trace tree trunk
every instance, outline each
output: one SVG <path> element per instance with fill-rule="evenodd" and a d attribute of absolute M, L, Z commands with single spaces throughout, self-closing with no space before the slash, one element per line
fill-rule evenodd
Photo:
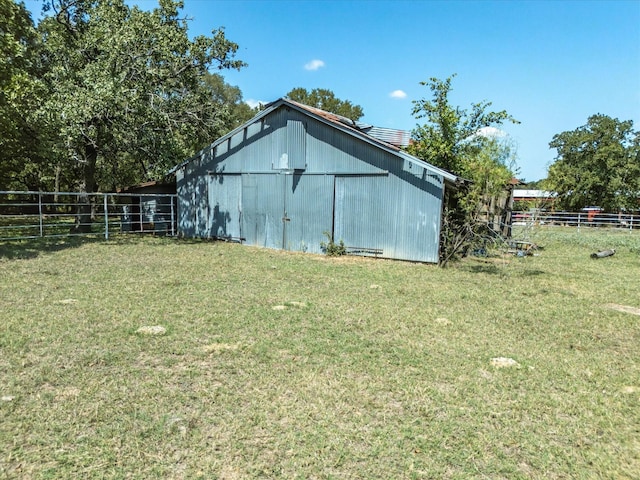
<path fill-rule="evenodd" d="M 77 200 L 75 225 L 72 228 L 72 233 L 82 234 L 91 232 L 92 215 L 92 211 L 90 198 L 90 194 L 94 192 L 95 188 L 95 172 L 98 152 L 96 147 L 92 142 L 88 142 L 85 146 L 84 164 L 82 170 L 82 177 Z"/>

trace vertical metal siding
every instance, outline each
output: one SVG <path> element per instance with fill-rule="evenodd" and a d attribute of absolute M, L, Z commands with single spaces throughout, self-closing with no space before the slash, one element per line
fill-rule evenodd
<path fill-rule="evenodd" d="M 287 169 L 288 165 L 287 136 L 286 119 L 277 118 L 277 126 L 270 134 L 267 140 L 271 145 L 271 164 L 269 168 L 274 169 Z"/>
<path fill-rule="evenodd" d="M 391 257 L 396 233 L 392 227 L 394 222 L 395 208 L 394 202 L 388 202 L 385 185 L 389 183 L 389 178 L 385 176 L 349 176 L 335 178 L 335 211 L 334 242 L 343 241 L 348 248 L 358 250 L 362 252 L 380 250 L 382 255 Z"/>
<path fill-rule="evenodd" d="M 358 176 L 336 177 L 335 202 L 335 241 L 343 240 L 349 249 L 357 249 L 364 253 L 381 250 L 380 256 L 415 261 L 438 262 L 440 219 L 440 198 L 432 196 L 438 189 L 438 178 L 429 177 L 411 182 L 406 177 L 390 174 L 388 176 Z"/>
<path fill-rule="evenodd" d="M 277 173 L 272 174 L 243 174 L 243 188 L 242 192 L 243 202 L 243 213 L 242 218 L 243 234 L 246 244 L 277 249 L 282 249 L 284 232 L 283 228 L 284 196 L 284 176 Z"/>
<path fill-rule="evenodd" d="M 333 214 L 333 175 L 309 175 L 301 173 L 285 174 L 285 211 L 287 219 L 284 224 L 285 232 L 285 241 L 284 248 L 288 250 L 317 253 L 321 253 L 320 243 L 325 240 L 324 231 L 331 231 Z"/>
<path fill-rule="evenodd" d="M 309 121 L 307 127 L 307 172 L 312 173 L 332 172 L 341 173 L 378 173 L 389 168 L 390 164 L 399 162 L 397 157 L 374 147 L 361 140 L 348 135 L 344 132 L 330 128 L 316 121 Z"/>
<path fill-rule="evenodd" d="M 384 257 L 437 263 L 443 186 L 443 177 L 429 173 L 418 165 L 294 110 L 280 108 L 257 122 L 248 126 L 186 166 L 178 178 L 180 231 L 186 236 L 229 235 L 231 227 L 237 228 L 247 244 L 275 248 L 319 253 L 324 231 L 335 230 L 335 241 L 343 239 L 348 246 L 383 250 Z M 207 185 L 210 172 L 216 172 L 225 179 L 222 183 Z M 230 215 L 217 218 L 214 212 L 217 204 L 219 214 L 223 206 Z M 225 180 L 235 173 L 236 183 Z"/>
<path fill-rule="evenodd" d="M 398 189 L 398 194 L 396 202 L 398 206 L 395 229 L 397 233 L 394 248 L 394 258 L 397 258 L 435 263 L 438 261 L 440 226 L 441 202 L 439 197 L 434 198 L 426 188 L 428 184 L 435 192 L 437 188 L 442 192 L 442 187 L 437 178 L 427 177 L 414 184 L 402 179 L 402 187 Z"/>
<path fill-rule="evenodd" d="M 238 175 L 231 174 L 229 175 L 219 175 L 215 176 L 211 175 L 208 178 L 208 237 L 225 238 L 231 240 L 240 240 L 241 236 L 242 188 L 241 177 Z"/>
<path fill-rule="evenodd" d="M 307 164 L 306 157 L 306 131 L 305 122 L 297 119 L 289 119 L 287 122 L 287 138 L 288 168 L 299 170 L 304 170 Z"/>

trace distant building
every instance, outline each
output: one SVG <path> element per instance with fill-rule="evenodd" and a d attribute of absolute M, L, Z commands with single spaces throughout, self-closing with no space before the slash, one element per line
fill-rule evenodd
<path fill-rule="evenodd" d="M 544 190 L 526 189 L 513 189 L 513 195 L 514 209 L 524 209 L 534 207 L 540 208 L 550 206 L 558 195 L 554 192 Z"/>

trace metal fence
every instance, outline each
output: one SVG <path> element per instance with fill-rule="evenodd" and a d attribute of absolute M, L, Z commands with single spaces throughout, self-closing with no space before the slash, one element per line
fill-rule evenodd
<path fill-rule="evenodd" d="M 613 214 L 605 213 L 598 210 L 589 210 L 578 212 L 554 212 L 538 210 L 532 210 L 528 211 L 515 211 L 512 215 L 512 224 L 515 226 L 564 226 L 575 227 L 579 229 L 583 227 L 591 227 L 612 228 L 634 230 L 640 229 L 640 212 L 624 212 Z"/>
<path fill-rule="evenodd" d="M 108 239 L 110 235 L 121 233 L 144 233 L 176 236 L 176 214 L 177 196 L 173 194 L 137 194 L 58 192 L 16 191 L 0 191 L 0 241 L 44 237 L 79 236 L 100 236 Z"/>
<path fill-rule="evenodd" d="M 160 193 L 97 193 L 85 194 L 76 192 L 0 191 L 0 241 L 59 236 L 100 236 L 108 239 L 110 235 L 122 233 L 140 233 L 175 236 L 177 232 L 177 195 Z M 603 227 L 633 230 L 640 230 L 640 212 L 625 212 L 610 214 L 595 210 L 576 212 L 553 212 L 535 209 L 527 211 L 514 211 L 511 217 L 513 226 L 564 226 L 580 228 L 587 227 Z"/>

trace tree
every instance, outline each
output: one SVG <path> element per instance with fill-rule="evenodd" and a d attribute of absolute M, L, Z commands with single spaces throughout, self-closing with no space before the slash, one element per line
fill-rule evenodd
<path fill-rule="evenodd" d="M 562 208 L 576 210 L 589 205 L 597 205 L 610 212 L 616 212 L 623 208 L 637 209 L 640 195 L 640 131 L 633 131 L 633 124 L 631 120 L 623 121 L 600 114 L 589 117 L 586 125 L 555 135 L 549 145 L 557 150 L 556 161 L 550 166 L 546 186 L 558 194 L 557 201 Z"/>
<path fill-rule="evenodd" d="M 47 150 L 42 133 L 44 129 L 42 119 L 33 114 L 44 96 L 45 91 L 44 86 L 38 77 L 40 70 L 38 55 L 38 40 L 36 31 L 30 16 L 23 3 L 15 3 L 11 0 L 0 0 L 0 55 L 3 59 L 0 63 L 0 164 L 1 172 L 0 189 L 26 189 L 37 190 L 41 187 L 45 173 L 43 165 L 47 156 Z"/>
<path fill-rule="evenodd" d="M 226 38 L 222 29 L 212 31 L 212 36 L 198 36 L 190 40 L 188 34 L 188 21 L 180 16 L 182 1 L 160 0 L 159 7 L 150 12 L 128 6 L 124 0 L 45 0 L 45 10 L 50 14 L 39 23 L 38 29 L 43 39 L 45 67 L 44 81 L 51 88 L 40 110 L 57 126 L 56 145 L 65 154 L 62 170 L 72 172 L 78 184 L 71 186 L 83 192 L 114 188 L 117 184 L 162 178 L 169 168 L 192 153 L 199 146 L 222 133 L 229 115 L 227 107 L 213 102 L 204 78 L 209 68 L 241 68 L 245 63 L 233 59 L 238 46 Z M 85 208 L 83 220 L 78 225 L 87 225 Z"/>
<path fill-rule="evenodd" d="M 499 112 L 487 111 L 492 103 L 486 101 L 472 104 L 471 111 L 452 106 L 448 97 L 455 74 L 443 81 L 435 78 L 420 84 L 429 87 L 433 98 L 414 101 L 413 115 L 418 119 L 425 119 L 426 123 L 418 126 L 412 131 L 413 142 L 407 147 L 408 152 L 434 165 L 449 171 L 467 180 L 456 189 L 448 189 L 443 216 L 440 263 L 443 267 L 451 260 L 465 254 L 473 244 L 475 239 L 486 234 L 486 222 L 479 221 L 490 199 L 503 192 L 514 173 L 515 161 L 515 147 L 506 140 L 486 134 L 506 122 L 520 123 L 504 110 Z"/>
<path fill-rule="evenodd" d="M 204 76 L 204 81 L 211 94 L 212 101 L 219 105 L 225 105 L 229 110 L 229 117 L 225 125 L 225 130 L 230 131 L 244 123 L 258 113 L 259 109 L 251 107 L 243 101 L 243 97 L 240 88 L 226 83 L 223 76 L 219 74 L 211 74 L 209 73 Z"/>
<path fill-rule="evenodd" d="M 352 104 L 349 100 L 341 100 L 335 97 L 335 95 L 331 90 L 315 88 L 310 92 L 303 88 L 294 88 L 286 95 L 289 99 L 306 105 L 324 110 L 347 118 L 357 122 L 363 115 L 363 111 L 361 106 Z"/>

